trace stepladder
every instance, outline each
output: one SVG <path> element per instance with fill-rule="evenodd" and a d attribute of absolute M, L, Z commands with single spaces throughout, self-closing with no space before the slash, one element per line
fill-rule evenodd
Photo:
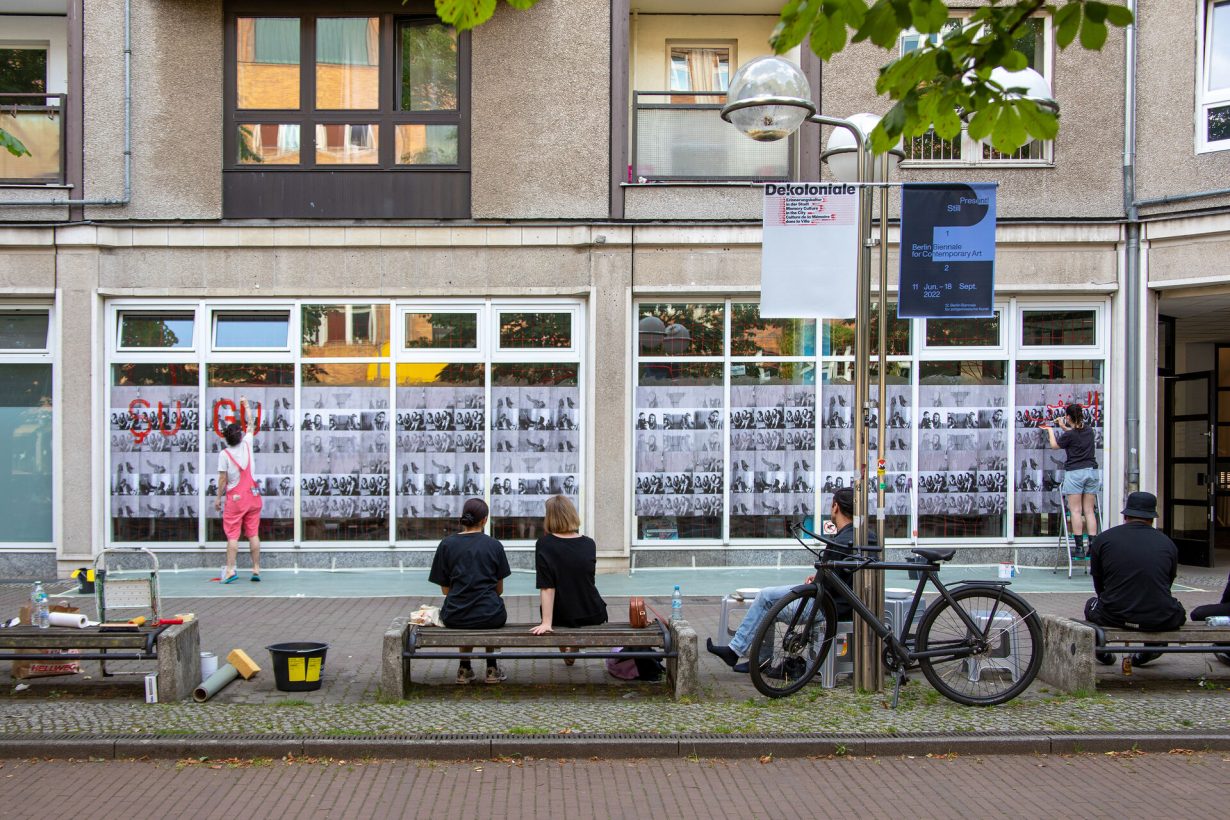
<path fill-rule="evenodd" d="M 1052 572 L 1056 573 L 1066 562 L 1068 577 L 1072 577 L 1075 565 L 1083 563 L 1085 574 L 1090 574 L 1088 550 L 1083 551 L 1079 550 L 1072 524 L 1071 513 L 1068 502 L 1068 496 L 1064 494 L 1061 486 L 1058 490 L 1061 524 L 1060 532 L 1057 539 L 1055 562 Z M 1095 512 L 1093 526 L 1084 526 L 1083 531 L 1086 538 L 1092 538 L 1089 534 L 1101 531 L 1100 494 L 1094 494 Z"/>

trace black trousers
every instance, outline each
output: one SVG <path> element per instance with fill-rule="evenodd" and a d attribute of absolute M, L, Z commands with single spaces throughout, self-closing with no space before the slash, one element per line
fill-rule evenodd
<path fill-rule="evenodd" d="M 1228 578 L 1226 586 L 1222 594 L 1220 603 L 1199 606 L 1192 610 L 1190 616 L 1192 621 L 1200 621 L 1215 616 L 1230 616 L 1230 578 Z"/>
<path fill-rule="evenodd" d="M 1181 611 L 1176 613 L 1172 619 L 1163 623 L 1129 627 L 1121 620 L 1107 614 L 1103 608 L 1099 599 L 1095 596 L 1087 600 L 1084 612 L 1086 621 L 1102 626 L 1119 629 L 1136 629 L 1140 631 L 1167 631 L 1180 628 L 1186 620 L 1185 614 Z"/>

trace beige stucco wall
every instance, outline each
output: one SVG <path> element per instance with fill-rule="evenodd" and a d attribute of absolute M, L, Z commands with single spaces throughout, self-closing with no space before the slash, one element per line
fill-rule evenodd
<path fill-rule="evenodd" d="M 132 39 L 132 204 L 127 207 L 89 208 L 86 216 L 91 219 L 155 218 L 160 219 L 212 219 L 221 217 L 222 101 L 223 30 L 221 0 L 134 0 Z M 123 6 L 115 0 L 86 0 L 84 48 L 84 148 L 87 198 L 120 198 L 123 193 Z"/>
<path fill-rule="evenodd" d="M 777 17 L 742 15 L 704 15 L 634 14 L 631 21 L 630 34 L 630 89 L 644 91 L 669 90 L 667 40 L 680 44 L 733 45 L 731 72 L 752 59 L 773 53 L 768 45 L 768 38 L 777 22 Z"/>
<path fill-rule="evenodd" d="M 1149 199 L 1230 186 L 1230 150 L 1196 154 L 1196 100 L 1199 3 L 1194 1 L 1181 3 L 1165 0 L 1139 0 L 1140 28 L 1138 78 L 1137 199 Z M 1150 211 L 1181 209 L 1230 205 L 1230 196 L 1165 208 L 1155 208 Z"/>
<path fill-rule="evenodd" d="M 712 185 L 706 186 L 649 184 L 645 185 L 627 185 L 623 187 L 625 202 L 625 218 L 632 220 L 667 220 L 686 219 L 709 220 L 747 220 L 760 221 L 763 213 L 763 189 L 758 185 Z"/>
<path fill-rule="evenodd" d="M 475 219 L 566 218 L 603 218 L 609 211 L 609 98 L 610 4 L 597 0 L 544 0 L 528 11 L 516 11 L 502 4 L 493 19 L 473 33 L 472 112 L 472 212 Z"/>

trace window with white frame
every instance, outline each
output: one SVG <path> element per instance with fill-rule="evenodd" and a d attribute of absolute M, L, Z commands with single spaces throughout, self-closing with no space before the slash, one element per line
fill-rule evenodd
<path fill-rule="evenodd" d="M 0 545 L 9 547 L 23 545 L 46 545 L 53 541 L 53 367 L 51 309 L 45 306 L 19 306 L 0 303 L 0 516 L 6 523 L 0 531 Z"/>
<path fill-rule="evenodd" d="M 287 303 L 116 303 L 109 313 L 109 464 L 112 542 L 201 543 L 223 540 L 216 504 L 222 428 L 231 421 L 254 424 L 255 472 L 265 500 L 260 534 L 266 541 L 361 545 L 434 542 L 454 530 L 466 496 L 489 499 L 493 534 L 509 541 L 528 541 L 540 536 L 544 499 L 560 492 L 578 501 L 582 485 L 582 307 L 578 301 L 321 301 Z M 207 334 L 194 331 L 207 316 Z"/>
<path fill-rule="evenodd" d="M 931 131 L 904 142 L 905 162 L 914 165 L 942 165 L 959 164 L 970 165 L 1015 163 L 1028 165 L 1049 164 L 1053 161 L 1053 144 L 1048 141 L 1033 140 L 1009 155 L 996 151 L 990 143 L 972 140 L 964 127 L 959 135 L 950 140 L 943 139 Z M 1015 48 L 1025 55 L 1029 67 L 1040 73 L 1048 82 L 1052 82 L 1052 53 L 1051 20 L 1046 14 L 1028 18 L 1022 35 L 1015 41 Z M 954 12 L 945 28 L 937 34 L 925 35 L 912 31 L 902 36 L 899 53 L 903 55 L 919 48 L 926 41 L 933 43 L 941 41 L 948 32 L 960 30 L 968 14 Z"/>
<path fill-rule="evenodd" d="M 827 516 L 833 493 L 854 481 L 854 321 L 764 319 L 755 303 L 740 299 L 696 301 L 662 299 L 637 303 L 636 382 L 631 421 L 634 441 L 633 486 L 636 542 L 645 545 L 665 540 L 734 544 L 783 541 L 792 520 L 810 527 Z M 878 362 L 873 361 L 869 473 L 880 455 L 879 414 L 885 413 L 886 533 L 889 538 L 983 541 L 1052 536 L 1059 528 L 1062 452 L 1048 451 L 1038 422 L 1055 417 L 1070 402 L 1082 404 L 1102 446 L 1105 346 L 1104 301 L 1051 304 L 1029 300 L 1005 300 L 986 319 L 908 320 L 889 315 L 885 409 L 877 401 Z M 878 316 L 872 316 L 873 357 L 878 356 Z M 875 514 L 879 498 L 870 495 L 868 508 Z"/>
<path fill-rule="evenodd" d="M 1197 98 L 1197 148 L 1202 151 L 1223 150 L 1230 147 L 1230 0 L 1211 0 L 1203 5 L 1204 12 L 1202 47 L 1202 68 Z"/>

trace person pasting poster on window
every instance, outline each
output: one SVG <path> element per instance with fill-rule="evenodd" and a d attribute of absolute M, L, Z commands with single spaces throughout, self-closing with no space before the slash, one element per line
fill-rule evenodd
<path fill-rule="evenodd" d="M 249 413 L 247 397 L 240 397 L 240 415 L 243 425 L 232 421 L 222 430 L 227 446 L 219 454 L 218 477 L 218 496 L 214 507 L 222 513 L 223 530 L 227 539 L 226 562 L 221 579 L 222 584 L 230 584 L 238 578 L 236 565 L 238 542 L 241 535 L 248 537 L 252 566 L 251 582 L 260 582 L 260 554 L 259 524 L 263 503 L 260 486 L 254 477 L 254 460 L 251 440 L 256 431 L 255 415 Z"/>

